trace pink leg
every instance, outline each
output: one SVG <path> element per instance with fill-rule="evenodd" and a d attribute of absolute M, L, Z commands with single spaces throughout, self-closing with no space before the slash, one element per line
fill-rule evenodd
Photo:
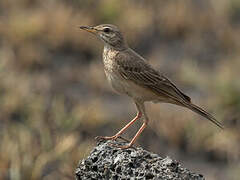
<path fill-rule="evenodd" d="M 133 138 L 128 145 L 124 146 L 117 146 L 122 149 L 126 149 L 132 146 L 135 142 L 138 137 L 147 126 L 147 122 L 148 121 L 144 122 L 136 134 Z"/>
<path fill-rule="evenodd" d="M 141 118 L 142 114 L 141 112 L 138 112 L 136 117 L 132 120 L 125 126 L 116 134 L 113 136 L 98 136 L 96 137 L 97 141 L 99 139 L 111 140 L 111 139 L 115 140 L 116 139 L 128 128 L 137 120 L 140 118 Z M 131 140 L 130 144 L 132 142 Z"/>
<path fill-rule="evenodd" d="M 140 128 L 130 142 L 130 143 L 124 146 L 116 146 L 122 149 L 125 149 L 131 147 L 135 142 L 138 137 L 139 137 L 142 132 L 147 126 L 149 120 L 148 119 L 147 115 L 145 111 L 144 103 L 140 102 L 136 102 L 137 107 L 139 112 L 142 112 L 142 114 L 144 118 L 144 122 Z"/>

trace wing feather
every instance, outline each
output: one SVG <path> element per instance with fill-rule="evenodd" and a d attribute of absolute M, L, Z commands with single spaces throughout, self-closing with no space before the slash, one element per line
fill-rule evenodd
<path fill-rule="evenodd" d="M 128 54 L 122 54 L 122 53 L 117 55 L 116 60 L 117 66 L 117 70 L 118 72 L 124 79 L 129 80 L 140 86 L 150 89 L 157 94 L 166 96 L 171 99 L 177 101 L 175 102 L 184 101 L 191 102 L 191 99 L 180 90 L 167 78 L 159 72 L 155 70 L 141 57 L 135 54 L 134 53 L 134 57 Z M 133 58 L 135 59 L 130 59 Z"/>
<path fill-rule="evenodd" d="M 184 106 L 201 115 L 208 119 L 214 123 L 221 128 L 224 126 L 219 122 L 210 114 L 201 108 L 191 103 L 191 99 L 180 90 L 167 78 L 159 72 L 155 70 L 140 56 L 130 49 L 128 52 L 118 54 L 115 60 L 116 65 L 116 69 L 122 78 L 129 80 L 142 87 L 147 88 L 151 90 L 160 96 L 163 96 L 170 99 L 173 103 Z"/>

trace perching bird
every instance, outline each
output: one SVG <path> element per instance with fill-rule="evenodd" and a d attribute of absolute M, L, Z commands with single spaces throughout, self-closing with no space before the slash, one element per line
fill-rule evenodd
<path fill-rule="evenodd" d="M 156 70 L 142 57 L 130 48 L 129 47 L 125 39 L 120 31 L 116 26 L 109 24 L 103 24 L 94 27 L 82 26 L 80 28 L 92 33 L 103 41 L 104 45 L 103 57 L 104 69 L 107 78 L 113 89 L 119 93 L 127 95 L 132 98 L 136 105 L 138 111 L 136 117 L 132 120 L 116 134 L 112 136 L 98 137 L 104 139 L 116 139 L 130 126 L 139 118 L 143 118 L 144 122 L 136 134 L 129 143 L 127 146 L 121 146 L 121 148 L 128 148 L 132 146 L 138 137 L 147 126 L 149 120 L 145 110 L 144 102 L 148 101 L 169 103 L 185 107 L 197 113 L 211 121 L 222 129 L 223 125 L 219 122 L 210 114 L 201 108 L 192 103 L 190 98 L 182 92 L 165 76 L 160 72 Z"/>

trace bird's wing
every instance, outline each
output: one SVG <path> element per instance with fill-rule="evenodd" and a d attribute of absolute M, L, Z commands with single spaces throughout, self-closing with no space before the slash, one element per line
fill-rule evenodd
<path fill-rule="evenodd" d="M 152 68 L 143 58 L 134 52 L 132 51 L 133 52 L 123 53 L 119 53 L 116 57 L 117 70 L 118 72 L 124 79 L 129 80 L 142 87 L 147 88 L 151 90 L 157 94 L 164 96 L 173 100 L 178 103 L 185 102 L 191 102 L 191 99 L 177 88 L 170 80 L 160 73 Z"/>

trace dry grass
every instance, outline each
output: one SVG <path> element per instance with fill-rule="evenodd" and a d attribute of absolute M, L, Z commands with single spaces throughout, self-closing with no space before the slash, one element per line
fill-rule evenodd
<path fill-rule="evenodd" d="M 94 145 L 94 136 L 102 134 L 112 134 L 130 118 L 134 115 L 133 108 L 128 99 L 114 94 L 108 86 L 104 76 L 100 59 L 101 45 L 94 37 L 78 30 L 77 25 L 93 25 L 103 23 L 113 23 L 121 27 L 128 39 L 130 45 L 144 56 L 149 58 L 151 63 L 156 67 L 163 70 L 169 76 L 186 92 L 193 97 L 193 101 L 214 113 L 219 120 L 224 123 L 226 127 L 225 131 L 220 131 L 204 119 L 186 110 L 167 105 L 149 105 L 147 109 L 151 118 L 150 127 L 140 141 L 144 147 L 157 153 L 162 153 L 160 147 L 162 143 L 148 137 L 154 135 L 161 141 L 167 142 L 165 155 L 173 149 L 177 152 L 183 153 L 180 159 L 191 156 L 199 156 L 205 163 L 205 168 L 195 167 L 209 179 L 235 179 L 239 178 L 240 154 L 240 136 L 239 132 L 240 124 L 240 83 L 239 79 L 240 17 L 240 4 L 236 0 L 208 1 L 154 1 L 150 4 L 146 1 L 136 2 L 137 1 L 119 2 L 106 0 L 102 1 L 36 1 L 21 0 L 15 1 L 9 0 L 0 2 L 0 148 L 0 179 L 73 179 L 74 171 L 79 159 L 85 157 Z M 212 169 L 220 164 L 224 164 L 218 175 L 212 175 Z"/>

